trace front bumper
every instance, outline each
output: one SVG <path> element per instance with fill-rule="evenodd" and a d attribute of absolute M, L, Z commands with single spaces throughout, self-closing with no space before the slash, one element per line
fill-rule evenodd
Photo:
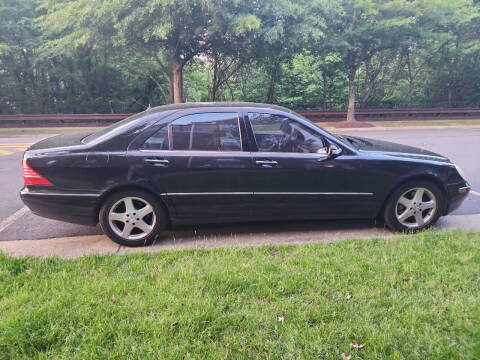
<path fill-rule="evenodd" d="M 25 187 L 20 192 L 20 196 L 25 205 L 35 214 L 42 217 L 78 224 L 95 226 L 98 222 L 98 202 L 100 194 L 75 193 L 59 191 L 37 190 L 32 190 Z"/>
<path fill-rule="evenodd" d="M 471 187 L 467 182 L 463 182 L 461 183 L 455 184 L 447 186 L 447 196 L 448 202 L 445 211 L 444 215 L 451 213 L 460 207 L 464 200 L 468 197 Z"/>

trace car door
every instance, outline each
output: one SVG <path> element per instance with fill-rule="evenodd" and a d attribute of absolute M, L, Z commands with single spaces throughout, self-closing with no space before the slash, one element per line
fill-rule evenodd
<path fill-rule="evenodd" d="M 176 219 L 180 222 L 189 222 L 193 219 L 211 221 L 228 221 L 249 215 L 252 195 L 248 188 L 246 177 L 252 166 L 250 154 L 243 151 L 242 128 L 243 123 L 236 110 L 224 109 L 204 111 L 200 110 L 180 113 L 170 120 L 161 124 L 158 130 L 152 135 L 136 150 L 129 152 L 130 156 L 157 190 L 174 208 Z"/>
<path fill-rule="evenodd" d="M 361 184 L 362 169 L 354 154 L 345 150 L 341 156 L 329 156 L 327 152 L 331 143 L 312 126 L 281 112 L 258 112 L 253 110 L 246 114 L 246 123 L 250 137 L 253 143 L 252 161 L 253 165 L 252 180 L 254 185 L 253 210 L 257 216 L 264 218 L 287 218 L 296 219 L 309 218 L 370 217 L 374 208 L 379 206 L 372 199 L 372 193 L 364 191 Z"/>

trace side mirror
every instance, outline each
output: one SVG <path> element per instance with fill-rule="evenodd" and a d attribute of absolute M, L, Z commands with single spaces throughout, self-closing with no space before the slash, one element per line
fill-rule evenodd
<path fill-rule="evenodd" d="M 337 145 L 332 143 L 329 148 L 329 155 L 332 156 L 337 156 L 341 154 L 342 153 L 342 149 Z"/>
<path fill-rule="evenodd" d="M 321 147 L 323 148 L 319 148 L 316 153 L 317 153 L 317 155 L 321 156 L 325 156 L 325 157 L 329 156 L 329 149 L 326 147 Z"/>

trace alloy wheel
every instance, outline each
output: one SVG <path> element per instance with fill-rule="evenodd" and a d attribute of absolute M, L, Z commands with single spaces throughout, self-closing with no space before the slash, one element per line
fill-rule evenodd
<path fill-rule="evenodd" d="M 400 224 L 411 229 L 417 229 L 429 224 L 435 214 L 437 207 L 437 201 L 433 193 L 429 190 L 422 187 L 412 188 L 401 195 L 398 200 L 395 207 L 395 215 Z"/>
<path fill-rule="evenodd" d="M 154 229 L 156 221 L 156 218 L 153 206 L 150 203 L 143 199 L 138 197 L 126 197 L 119 200 L 111 207 L 108 215 L 108 219 L 111 229 L 119 236 L 126 240 L 140 240 L 148 236 Z"/>

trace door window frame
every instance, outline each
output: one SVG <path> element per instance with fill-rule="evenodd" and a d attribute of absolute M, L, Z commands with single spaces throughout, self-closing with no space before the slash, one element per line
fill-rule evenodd
<path fill-rule="evenodd" d="M 166 113 L 168 114 L 159 113 L 157 119 L 152 121 L 152 124 L 142 129 L 139 133 L 130 143 L 127 148 L 127 152 L 132 150 L 136 150 L 148 152 L 159 152 L 163 153 L 176 152 L 184 152 L 186 151 L 195 152 L 195 150 L 143 150 L 139 149 L 147 139 L 158 131 L 164 125 L 170 123 L 176 119 L 183 116 L 197 113 L 220 112 L 236 112 L 239 116 L 242 151 L 234 151 L 229 153 L 259 153 L 252 128 L 248 116 L 248 112 L 258 112 L 285 116 L 292 120 L 296 121 L 317 133 L 326 142 L 333 143 L 340 147 L 344 150 L 344 154 L 354 154 L 357 152 L 347 144 L 340 142 L 332 136 L 313 125 L 309 122 L 295 115 L 295 113 L 268 108 L 256 107 L 238 107 L 234 106 L 230 107 L 199 107 L 184 109 Z M 206 151 L 206 153 L 211 153 L 224 154 L 229 152 L 221 151 Z M 291 154 L 304 155 L 308 153 L 282 153 L 285 154 Z M 280 151 L 272 154 L 281 155 Z"/>

